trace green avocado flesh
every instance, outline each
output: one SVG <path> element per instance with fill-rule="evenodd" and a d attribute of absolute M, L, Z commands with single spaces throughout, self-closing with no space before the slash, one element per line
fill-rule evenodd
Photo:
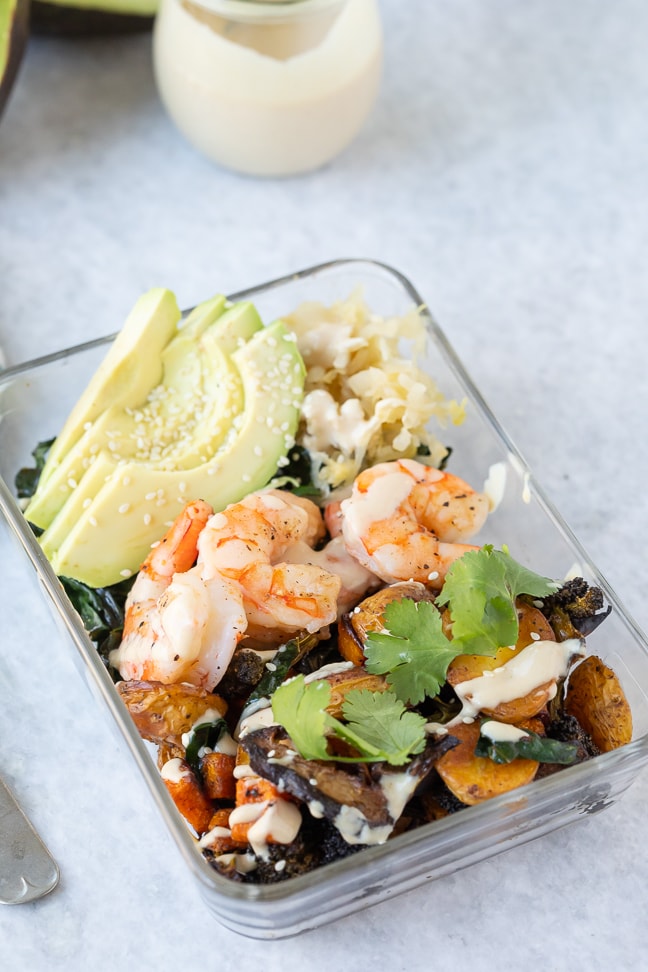
<path fill-rule="evenodd" d="M 0 116 L 7 101 L 19 69 L 29 33 L 29 19 L 30 5 L 29 0 L 0 0 Z"/>
<path fill-rule="evenodd" d="M 32 27 L 35 32 L 53 34 L 86 35 L 141 31 L 150 29 L 160 0 L 32 0 Z"/>
<path fill-rule="evenodd" d="M 218 510 L 267 484 L 292 445 L 299 420 L 305 371 L 294 337 L 280 320 L 264 327 L 252 303 L 243 302 L 229 306 L 221 296 L 199 306 L 182 322 L 171 291 L 152 291 L 142 297 L 54 443 L 37 490 L 25 512 L 26 519 L 45 530 L 39 540 L 57 575 L 72 577 L 94 587 L 108 586 L 137 571 L 153 543 L 160 539 L 186 503 L 201 497 Z"/>

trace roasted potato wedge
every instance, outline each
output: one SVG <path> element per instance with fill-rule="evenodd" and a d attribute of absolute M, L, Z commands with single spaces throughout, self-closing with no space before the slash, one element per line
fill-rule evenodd
<path fill-rule="evenodd" d="M 119 683 L 117 689 L 127 707 L 140 734 L 145 739 L 154 742 L 180 746 L 182 736 L 210 709 L 224 715 L 227 709 L 225 701 L 219 696 L 185 683 L 167 685 L 157 682 L 133 680 Z"/>
<path fill-rule="evenodd" d="M 326 679 L 331 688 L 331 696 L 327 711 L 336 718 L 340 718 L 342 714 L 342 706 L 348 693 L 353 690 L 368 690 L 372 692 L 378 692 L 385 691 L 389 688 L 385 676 L 369 674 L 362 667 L 356 667 L 348 670 L 330 675 Z"/>
<path fill-rule="evenodd" d="M 464 804 L 473 805 L 514 789 L 531 782 L 536 775 L 539 765 L 536 761 L 524 759 L 516 759 L 507 764 L 496 763 L 489 758 L 475 756 L 474 752 L 480 733 L 478 722 L 453 726 L 449 731 L 450 735 L 458 739 L 459 744 L 439 758 L 435 765 L 437 771 L 450 791 Z"/>
<path fill-rule="evenodd" d="M 542 614 L 538 609 L 521 601 L 518 607 L 519 629 L 517 642 L 514 648 L 506 646 L 499 649 L 494 656 L 472 655 L 467 654 L 459 656 L 452 661 L 447 671 L 447 681 L 453 686 L 465 681 L 478 677 L 501 666 L 518 654 L 534 640 L 556 640 L 553 630 Z M 499 721 L 515 724 L 537 715 L 554 695 L 555 683 L 551 681 L 539 686 L 522 698 L 501 703 L 492 709 L 484 709 L 483 714 Z"/>
<path fill-rule="evenodd" d="M 597 747 L 603 752 L 611 751 L 631 741 L 633 728 L 631 710 L 616 674 L 598 656 L 588 656 L 570 673 L 565 702 L 565 710 L 575 717 L 583 728 L 590 736 Z"/>
<path fill-rule="evenodd" d="M 411 581 L 394 584 L 384 588 L 369 596 L 352 612 L 342 617 L 338 626 L 338 646 L 341 656 L 359 667 L 364 664 L 363 646 L 366 641 L 367 633 L 371 631 L 380 631 L 384 625 L 384 611 L 387 605 L 393 601 L 408 598 L 417 602 L 424 600 L 434 601 L 434 594 L 418 582 Z"/>

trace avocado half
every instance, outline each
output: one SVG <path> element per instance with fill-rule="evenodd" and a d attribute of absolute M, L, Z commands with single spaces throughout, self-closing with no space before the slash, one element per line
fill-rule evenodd
<path fill-rule="evenodd" d="M 143 31 L 150 29 L 160 0 L 32 0 L 31 26 L 33 31 L 44 34 L 53 34 L 73 36 L 82 36 Z"/>
<path fill-rule="evenodd" d="M 0 115 L 1 115 L 18 72 L 29 33 L 30 5 L 30 0 L 1 0 L 0 5 Z"/>

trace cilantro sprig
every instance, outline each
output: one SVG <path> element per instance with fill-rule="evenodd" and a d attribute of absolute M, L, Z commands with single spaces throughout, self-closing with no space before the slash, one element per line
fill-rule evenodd
<path fill-rule="evenodd" d="M 420 703 L 427 696 L 433 697 L 438 694 L 445 679 L 448 666 L 460 651 L 443 633 L 441 616 L 433 604 L 404 599 L 388 603 L 384 613 L 386 633 L 369 632 L 365 646 L 366 668 L 372 674 L 386 674 L 388 683 L 400 699 L 413 705 Z"/>
<path fill-rule="evenodd" d="M 519 628 L 515 600 L 521 593 L 542 598 L 558 589 L 558 584 L 527 569 L 514 560 L 507 551 L 486 546 L 465 554 L 452 565 L 447 574 L 443 588 L 436 601 L 439 608 L 448 605 L 452 627 L 450 638 L 444 633 L 440 614 L 432 604 L 405 599 L 388 604 L 384 613 L 384 632 L 368 632 L 365 650 L 367 670 L 373 674 L 385 674 L 390 686 L 402 701 L 415 705 L 439 693 L 451 661 L 460 654 L 479 654 L 493 656 L 500 647 L 516 644 Z"/>
<path fill-rule="evenodd" d="M 489 544 L 477 550 L 469 551 L 453 563 L 447 574 L 442 590 L 436 600 L 440 608 L 448 604 L 452 621 L 452 640 L 462 647 L 462 653 L 492 655 L 499 647 L 515 644 L 518 634 L 518 620 L 515 602 L 518 595 L 525 594 L 535 597 L 545 597 L 559 589 L 558 584 L 526 568 L 513 559 L 507 549 L 496 550 Z"/>
<path fill-rule="evenodd" d="M 282 684 L 272 696 L 273 716 L 286 730 L 298 752 L 306 759 L 348 762 L 371 761 L 384 761 L 392 765 L 403 765 L 412 756 L 422 751 L 425 745 L 425 719 L 416 713 L 408 711 L 403 703 L 392 692 L 372 692 L 366 689 L 356 689 L 349 691 L 342 706 L 343 722 L 326 711 L 331 695 L 330 685 L 323 678 L 307 683 L 303 675 L 299 675 Z M 359 755 L 344 757 L 329 752 L 327 739 L 336 736 L 351 745 Z"/>

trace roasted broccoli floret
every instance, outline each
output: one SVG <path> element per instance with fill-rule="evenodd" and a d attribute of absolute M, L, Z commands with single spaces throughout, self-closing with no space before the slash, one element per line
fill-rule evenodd
<path fill-rule="evenodd" d="M 590 585 L 580 576 L 567 581 L 557 592 L 543 599 L 541 609 L 549 621 L 559 641 L 572 637 L 586 636 L 592 633 L 611 611 L 611 606 L 605 608 L 604 595 L 600 588 Z"/>

